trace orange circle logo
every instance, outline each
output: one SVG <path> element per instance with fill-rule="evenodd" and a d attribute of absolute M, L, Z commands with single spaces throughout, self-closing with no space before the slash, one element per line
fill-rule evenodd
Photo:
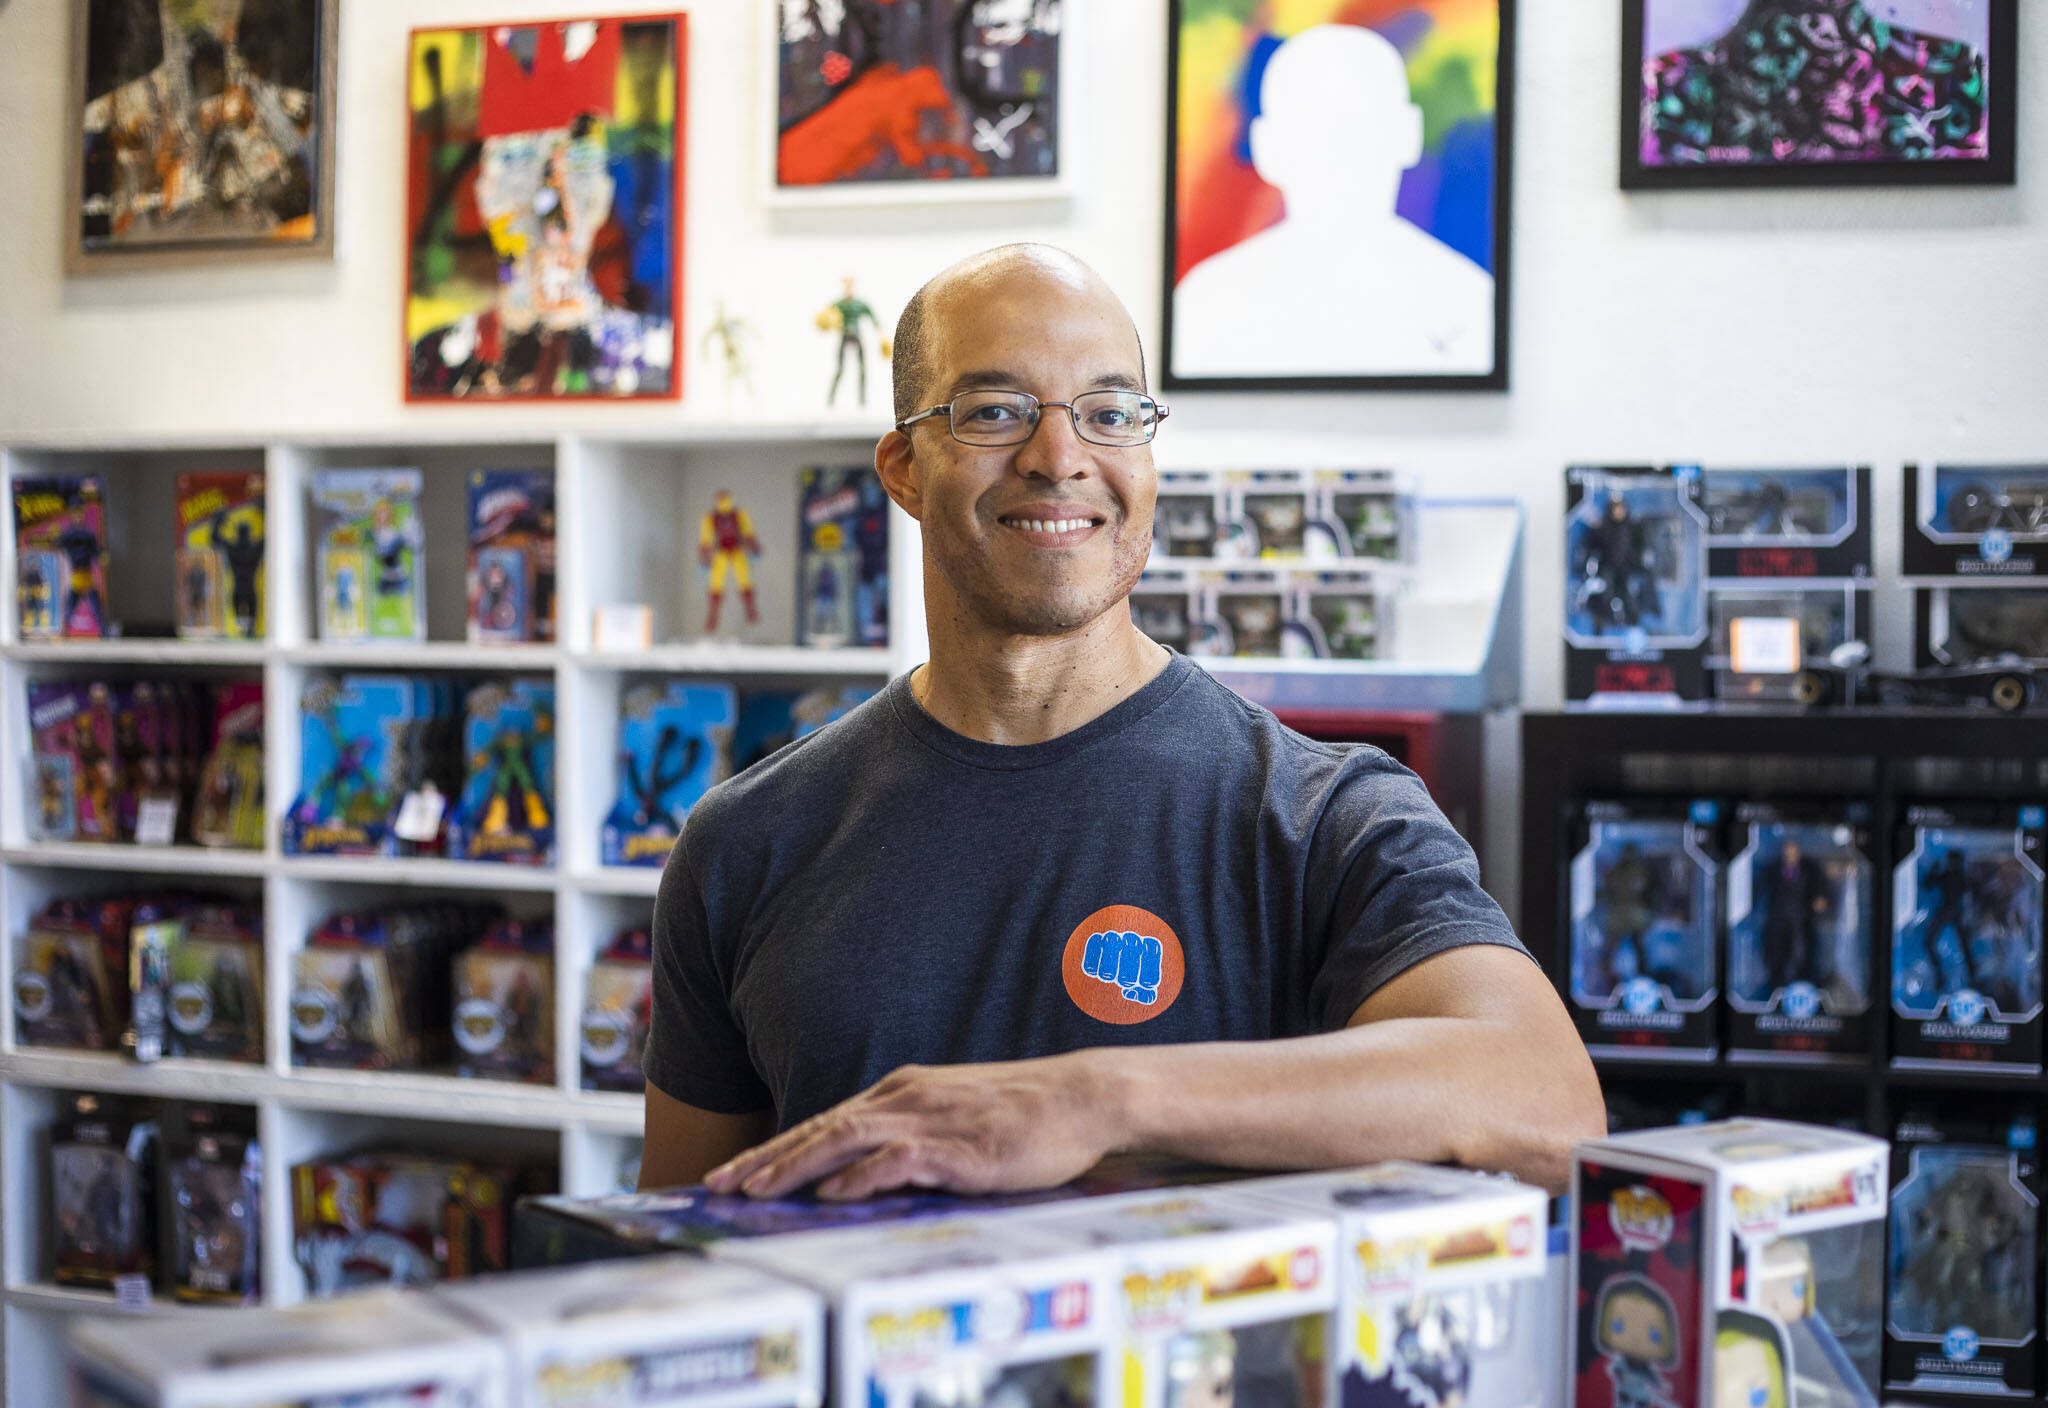
<path fill-rule="evenodd" d="M 1063 979 L 1070 997 L 1081 1010 L 1100 1021 L 1121 1025 L 1138 1024 L 1163 1014 L 1179 996 L 1184 976 L 1184 956 L 1177 936 L 1164 920 L 1142 908 L 1113 904 L 1091 914 L 1071 933 L 1063 954 Z"/>

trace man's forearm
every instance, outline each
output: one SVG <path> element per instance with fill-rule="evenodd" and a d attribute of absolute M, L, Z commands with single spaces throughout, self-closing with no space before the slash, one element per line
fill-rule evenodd
<path fill-rule="evenodd" d="M 1589 1062 L 1577 1045 L 1533 1049 L 1527 1031 L 1502 1023 L 1454 1017 L 1409 1017 L 1361 1024 L 1336 1033 L 1278 1041 L 1100 1049 L 1078 1054 L 1106 1117 L 1128 1133 L 1125 1147 L 1243 1168 L 1337 1167 L 1400 1158 L 1506 1171 L 1560 1192 L 1566 1184 L 1572 1142 L 1605 1132 L 1605 1118 Z"/>

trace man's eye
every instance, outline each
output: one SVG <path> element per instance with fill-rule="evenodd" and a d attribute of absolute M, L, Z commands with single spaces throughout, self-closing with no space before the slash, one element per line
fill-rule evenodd
<path fill-rule="evenodd" d="M 1093 413 L 1090 418 L 1092 424 L 1107 429 L 1127 429 L 1135 422 L 1135 416 L 1127 408 L 1113 407 L 1099 410 Z"/>
<path fill-rule="evenodd" d="M 1004 404 L 984 404 L 971 409 L 968 419 L 991 423 L 1003 423 L 1017 418 L 1018 413 L 1015 407 Z"/>

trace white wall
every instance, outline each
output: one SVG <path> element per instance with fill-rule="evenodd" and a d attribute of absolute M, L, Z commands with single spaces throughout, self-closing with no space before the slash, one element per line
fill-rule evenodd
<path fill-rule="evenodd" d="M 2012 189 L 1622 196 L 1615 181 L 1619 5 L 1537 0 L 1522 6 L 1513 265 L 1513 392 L 1503 395 L 1177 396 L 1161 462 L 1390 463 L 1414 469 L 1432 491 L 1519 494 L 1531 512 L 1526 699 L 1539 708 L 1559 699 L 1562 466 L 1575 458 L 1759 463 L 1866 459 L 1878 465 L 1881 565 L 1896 566 L 1897 465 L 1920 455 L 2048 458 L 2048 16 L 2027 14 L 2020 58 L 2020 184 Z M 405 408 L 400 401 L 405 51 L 408 26 L 627 10 L 615 0 L 346 0 L 342 10 L 337 259 L 330 265 L 264 265 L 66 280 L 60 275 L 68 2 L 0 0 L 0 440 L 115 432 L 238 441 L 327 430 L 533 426 L 530 408 Z M 847 271 L 885 314 L 951 256 L 1015 237 L 1054 239 L 1095 263 L 1122 292 L 1149 338 L 1158 326 L 1166 8 L 1156 0 L 1072 0 L 1095 72 L 1069 111 L 1083 151 L 1080 194 L 1067 205 L 768 214 L 755 201 L 753 124 L 763 116 L 761 0 L 719 0 L 692 8 L 686 291 L 689 397 L 682 408 L 571 407 L 548 413 L 543 429 L 727 414 L 696 345 L 718 296 L 765 332 L 757 379 L 781 393 L 748 415 L 816 418 L 835 343 L 810 323 Z M 1904 653 L 1904 614 L 1881 631 L 1878 648 Z"/>

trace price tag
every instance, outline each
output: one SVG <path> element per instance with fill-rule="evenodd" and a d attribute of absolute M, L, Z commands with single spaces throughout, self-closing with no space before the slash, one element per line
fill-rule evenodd
<path fill-rule="evenodd" d="M 393 829 L 399 839 L 409 842 L 423 844 L 431 843 L 437 839 L 446 804 L 444 796 L 429 782 L 406 795 L 400 807 Z"/>
<path fill-rule="evenodd" d="M 1731 621 L 1730 636 L 1731 666 L 1738 674 L 1794 674 L 1801 669 L 1800 623 L 1796 619 L 1769 617 L 1741 617 Z"/>
<path fill-rule="evenodd" d="M 178 800 L 174 797 L 144 797 L 139 804 L 136 826 L 136 843 L 140 845 L 157 846 L 172 846 L 176 840 L 178 816 Z"/>
<path fill-rule="evenodd" d="M 602 605 L 596 608 L 593 627 L 593 648 L 599 652 L 629 652 L 645 650 L 652 644 L 652 611 L 650 606 L 629 603 Z"/>
<path fill-rule="evenodd" d="M 113 1282 L 115 1308 L 129 1312 L 142 1312 L 150 1309 L 152 1298 L 151 1284 L 148 1276 L 141 1274 L 118 1275 Z"/>

